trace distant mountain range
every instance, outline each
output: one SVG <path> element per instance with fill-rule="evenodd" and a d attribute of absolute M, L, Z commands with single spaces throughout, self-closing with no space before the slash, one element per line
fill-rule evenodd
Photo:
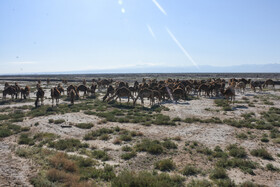
<path fill-rule="evenodd" d="M 128 67 L 123 68 L 101 69 L 96 70 L 92 69 L 79 71 L 73 71 L 51 72 L 47 72 L 25 73 L 20 73 L 21 75 L 44 74 L 99 74 L 122 73 L 280 73 L 280 64 L 274 63 L 276 64 L 250 64 L 230 66 L 218 66 L 202 65 L 198 68 L 194 66 L 171 66 L 149 65 L 139 65 Z M 7 74 L 10 75 L 15 75 L 13 74 Z"/>
<path fill-rule="evenodd" d="M 122 68 L 109 69 L 97 70 L 72 71 L 68 72 L 56 72 L 54 73 L 71 74 L 80 74 L 103 73 L 280 73 L 280 64 L 247 64 L 247 65 L 225 66 L 211 66 L 205 65 L 199 66 L 199 69 L 193 66 L 183 66 L 185 67 L 180 66 L 176 67 L 177 66 L 148 66 L 150 65 L 144 66 L 144 65 L 132 67 Z"/>

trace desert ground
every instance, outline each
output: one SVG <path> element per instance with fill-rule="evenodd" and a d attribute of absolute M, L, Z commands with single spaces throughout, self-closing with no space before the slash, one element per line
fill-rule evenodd
<path fill-rule="evenodd" d="M 121 186 L 270 186 L 280 186 L 280 97 L 280 74 L 151 74 L 125 75 L 92 75 L 4 76 L 0 77 L 0 186 Z M 158 104 L 151 106 L 148 100 L 144 99 L 144 105 L 138 100 L 134 106 L 131 100 L 128 104 L 126 98 L 122 98 L 122 102 L 117 101 L 103 102 L 102 99 L 106 92 L 106 88 L 98 89 L 93 97 L 90 93 L 84 97 L 82 91 L 79 99 L 72 106 L 66 92 L 62 94 L 57 106 L 52 106 L 52 101 L 50 97 L 50 89 L 61 83 L 65 90 L 70 84 L 81 85 L 83 79 L 87 79 L 87 86 L 91 86 L 91 79 L 106 78 L 111 78 L 115 81 L 125 81 L 132 85 L 135 80 L 141 82 L 144 77 L 148 79 L 166 80 L 168 78 L 180 79 L 195 79 L 222 78 L 227 81 L 232 77 L 264 81 L 272 78 L 276 83 L 275 88 L 270 87 L 254 92 L 248 84 L 244 94 L 235 89 L 236 98 L 233 103 L 229 102 L 222 96 L 198 96 L 192 92 L 188 94 L 187 99 L 176 102 L 171 100 L 163 101 Z M 29 85 L 31 89 L 30 97 L 23 99 L 19 98 L 14 100 L 8 95 L 6 99 L 2 99 L 5 81 L 12 85 L 17 82 L 21 88 Z M 45 92 L 44 104 L 36 108 L 34 104 L 36 95 L 36 88 L 37 80 L 41 80 L 41 86 Z M 68 84 L 62 84 L 61 79 L 68 79 Z M 50 84 L 46 83 L 46 78 L 50 78 Z"/>

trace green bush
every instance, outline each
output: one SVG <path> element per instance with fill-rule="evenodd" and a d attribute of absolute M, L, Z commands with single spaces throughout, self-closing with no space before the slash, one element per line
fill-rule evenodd
<path fill-rule="evenodd" d="M 122 149 L 122 151 L 128 152 L 133 150 L 132 147 L 127 146 L 123 146 Z"/>
<path fill-rule="evenodd" d="M 177 149 L 177 145 L 173 142 L 170 140 L 164 140 L 166 141 L 162 142 L 162 146 L 166 148 L 167 149 Z"/>
<path fill-rule="evenodd" d="M 204 180 L 192 180 L 189 184 L 188 182 L 187 187 L 212 187 L 212 183 L 207 180 L 203 179 Z"/>
<path fill-rule="evenodd" d="M 280 169 L 276 167 L 269 163 L 269 164 L 266 165 L 266 169 L 270 170 L 271 171 L 280 171 Z"/>
<path fill-rule="evenodd" d="M 232 144 L 227 147 L 227 148 L 229 151 L 229 155 L 237 158 L 245 158 L 247 155 L 245 149 L 241 147 L 239 147 L 235 144 Z"/>
<path fill-rule="evenodd" d="M 195 167 L 192 165 L 186 165 L 182 171 L 182 174 L 186 176 L 197 175 L 199 172 L 200 174 L 200 170 Z"/>
<path fill-rule="evenodd" d="M 19 144 L 34 145 L 34 142 L 32 138 L 29 138 L 28 134 L 21 134 L 18 142 Z"/>
<path fill-rule="evenodd" d="M 138 187 L 142 186 L 151 187 L 182 187 L 184 186 L 183 182 L 183 178 L 177 175 L 173 176 L 171 176 L 165 173 L 159 174 L 154 174 L 147 171 L 142 171 L 138 173 L 136 173 L 128 171 L 122 171 L 117 177 L 112 180 L 111 185 L 113 187 L 134 186 Z"/>
<path fill-rule="evenodd" d="M 50 142 L 49 145 L 51 147 L 59 150 L 74 151 L 78 150 L 80 148 L 87 148 L 88 146 L 88 144 L 86 143 L 81 143 L 80 140 L 71 138 L 72 139 L 62 139 L 55 142 Z"/>
<path fill-rule="evenodd" d="M 163 148 L 159 141 L 155 140 L 152 141 L 147 139 L 144 139 L 142 142 L 137 144 L 136 146 L 136 150 L 139 151 L 145 151 L 152 154 L 161 154 L 163 152 Z"/>
<path fill-rule="evenodd" d="M 176 167 L 174 162 L 170 159 L 163 159 L 165 160 L 161 160 L 155 163 L 155 169 L 158 169 L 162 171 L 170 171 L 175 169 Z"/>
<path fill-rule="evenodd" d="M 2 138 L 10 136 L 17 133 L 21 132 L 22 128 L 18 125 L 16 125 L 8 123 L 3 123 L 5 124 L 0 124 L 0 138 Z"/>
<path fill-rule="evenodd" d="M 255 169 L 257 164 L 254 162 L 238 158 L 229 159 L 223 158 L 219 160 L 218 160 L 216 164 L 217 167 L 230 168 L 236 168 L 236 167 L 240 169 L 245 173 L 250 173 L 248 174 L 254 175 L 253 169 Z"/>
<path fill-rule="evenodd" d="M 56 119 L 58 120 L 54 120 L 54 124 L 60 124 L 65 122 L 65 120 L 63 119 Z"/>
<path fill-rule="evenodd" d="M 101 159 L 99 160 L 105 161 L 109 160 L 109 156 L 108 155 L 105 151 L 101 150 L 95 150 L 92 152 L 92 156 L 97 159 Z"/>
<path fill-rule="evenodd" d="M 274 160 L 272 156 L 267 152 L 268 151 L 263 148 L 259 148 L 261 149 L 255 149 L 251 151 L 251 155 L 258 157 L 260 157 L 264 159 L 270 160 Z"/>
<path fill-rule="evenodd" d="M 90 129 L 94 126 L 93 125 L 92 123 L 79 123 L 75 125 L 77 127 L 83 129 Z"/>
<path fill-rule="evenodd" d="M 136 152 L 132 151 L 133 152 L 127 152 L 122 154 L 121 157 L 122 159 L 127 160 L 128 160 L 136 156 L 137 155 Z"/>
<path fill-rule="evenodd" d="M 210 179 L 227 179 L 228 177 L 226 173 L 225 169 L 217 167 L 216 169 L 215 167 L 215 169 L 211 171 L 210 175 Z"/>
<path fill-rule="evenodd" d="M 86 140 L 95 140 L 96 138 L 105 134 L 110 134 L 114 132 L 114 131 L 115 130 L 106 128 L 103 128 L 93 131 L 90 132 L 85 135 L 84 138 Z"/>

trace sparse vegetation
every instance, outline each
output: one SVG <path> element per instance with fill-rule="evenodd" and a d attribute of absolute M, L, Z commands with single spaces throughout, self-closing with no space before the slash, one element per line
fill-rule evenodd
<path fill-rule="evenodd" d="M 170 171 L 175 169 L 176 167 L 174 162 L 170 159 L 163 159 L 165 160 L 161 160 L 155 163 L 155 169 L 158 169 L 162 171 Z"/>
<path fill-rule="evenodd" d="M 266 149 L 262 148 L 258 148 L 260 149 L 253 149 L 251 152 L 252 155 L 258 157 L 260 157 L 264 159 L 270 160 L 274 160 L 272 156 L 270 156 L 272 155 L 268 153 Z"/>

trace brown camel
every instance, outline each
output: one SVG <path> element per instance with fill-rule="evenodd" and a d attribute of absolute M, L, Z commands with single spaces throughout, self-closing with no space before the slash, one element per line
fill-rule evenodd
<path fill-rule="evenodd" d="M 267 87 L 268 89 L 268 85 L 272 85 L 272 86 L 275 90 L 275 82 L 271 79 L 269 79 L 265 81 L 263 85 L 263 88 Z"/>
<path fill-rule="evenodd" d="M 115 97 L 116 97 L 115 101 L 116 99 L 117 101 L 118 97 L 121 103 L 121 97 L 127 97 L 128 99 L 128 103 L 131 97 L 133 101 L 134 99 L 134 98 L 131 93 L 129 89 L 125 87 L 121 87 L 123 88 L 118 88 L 113 95 L 113 97 L 112 95 L 109 99 L 108 97 L 107 103 L 108 102 L 111 100 Z"/>
<path fill-rule="evenodd" d="M 77 90 L 78 92 L 83 91 L 84 93 L 83 97 L 88 94 L 86 93 L 91 90 L 90 89 L 84 85 L 81 85 L 77 87 Z"/>
<path fill-rule="evenodd" d="M 154 103 L 154 98 L 153 91 L 150 89 L 145 88 L 143 89 L 142 89 L 139 91 L 137 96 L 135 100 L 134 101 L 134 105 L 139 97 L 140 97 L 142 105 L 143 103 L 144 105 L 144 98 L 146 98 L 150 99 L 150 105 L 153 105 Z"/>
<path fill-rule="evenodd" d="M 255 93 L 256 91 L 256 87 L 259 87 L 260 91 L 262 91 L 262 85 L 260 81 L 251 81 L 250 86 L 251 84 L 251 88 Z"/>
<path fill-rule="evenodd" d="M 160 91 L 156 90 L 151 90 L 153 91 L 153 95 L 155 99 L 156 97 L 159 105 L 162 99 L 162 97 Z M 155 100 L 154 98 L 153 100 Z"/>
<path fill-rule="evenodd" d="M 242 81 L 241 81 L 237 83 L 236 88 L 237 89 L 243 94 L 244 94 L 246 86 L 246 84 Z"/>
<path fill-rule="evenodd" d="M 69 95 L 72 88 L 75 92 L 76 99 L 77 98 L 79 98 L 79 93 L 77 89 L 77 86 L 71 85 L 67 87 L 67 95 L 69 96 L 71 95 Z"/>
<path fill-rule="evenodd" d="M 172 93 L 173 98 L 175 101 L 177 103 L 179 99 L 185 99 L 186 98 L 186 94 L 184 90 L 181 88 L 177 88 L 173 90 Z"/>
<path fill-rule="evenodd" d="M 205 93 L 205 95 L 210 96 L 210 86 L 206 84 L 201 84 L 198 88 L 197 97 L 199 93 L 199 96 L 201 96 L 201 92 L 204 91 Z"/>
<path fill-rule="evenodd" d="M 57 87 L 57 88 L 60 92 L 63 96 L 64 94 L 64 89 L 61 85 L 60 82 Z"/>
<path fill-rule="evenodd" d="M 21 88 L 21 92 L 20 90 L 21 94 L 21 100 L 23 96 L 24 99 L 28 98 L 26 97 L 30 97 L 30 87 L 29 86 L 25 86 L 25 88 Z"/>
<path fill-rule="evenodd" d="M 115 90 L 111 84 L 107 89 L 107 91 L 104 97 L 103 96 L 103 101 L 105 101 L 108 96 L 111 95 L 112 96 L 113 95 Z"/>
<path fill-rule="evenodd" d="M 235 99 L 235 91 L 233 87 L 227 87 L 224 91 L 223 87 L 221 90 L 221 94 L 225 97 L 226 97 L 226 98 L 229 103 L 229 98 L 233 103 Z"/>
<path fill-rule="evenodd" d="M 3 99 L 5 100 L 6 99 L 6 95 L 11 95 L 12 101 L 14 98 L 14 96 L 17 92 L 16 88 L 13 86 L 8 86 L 3 92 Z"/>
<path fill-rule="evenodd" d="M 76 96 L 76 91 L 73 89 L 72 88 L 69 92 L 69 95 L 71 100 L 71 104 L 74 105 L 74 101 Z"/>
<path fill-rule="evenodd" d="M 44 92 L 42 88 L 41 87 L 37 89 L 36 97 L 35 106 L 36 107 L 38 107 L 39 98 L 41 101 L 41 105 L 43 105 L 44 97 L 45 92 Z"/>
<path fill-rule="evenodd" d="M 4 89 L 4 90 L 10 86 L 8 82 L 5 82 Z"/>
<path fill-rule="evenodd" d="M 93 83 L 91 87 L 90 88 L 91 96 L 95 96 L 95 92 L 96 92 L 97 85 Z"/>
<path fill-rule="evenodd" d="M 57 87 L 53 88 L 51 90 L 52 106 L 55 104 L 54 103 L 54 98 L 56 101 L 56 105 L 58 105 L 60 96 L 61 96 L 61 93 Z"/>

